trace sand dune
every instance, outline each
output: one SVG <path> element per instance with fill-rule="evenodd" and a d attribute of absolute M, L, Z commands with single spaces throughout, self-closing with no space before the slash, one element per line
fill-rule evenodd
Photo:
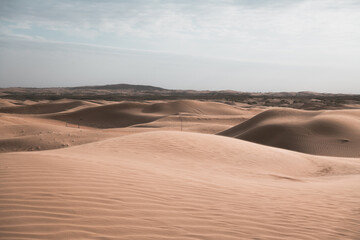
<path fill-rule="evenodd" d="M 250 110 L 238 109 L 224 104 L 207 102 L 193 101 L 148 102 L 144 103 L 134 102 L 124 102 L 118 103 L 103 101 L 75 101 L 64 99 L 63 100 L 34 102 L 30 101 L 18 102 L 11 108 L 1 108 L 11 113 L 0 113 L 0 152 L 25 151 L 35 151 L 62 148 L 97 141 L 105 139 L 143 131 L 168 130 L 179 130 L 212 133 L 224 130 L 249 118 L 260 110 Z M 135 126 L 131 129 L 122 128 L 122 127 Z M 101 130 L 110 127 L 111 131 Z M 221 113 L 230 115 L 212 115 Z M 233 115 L 235 113 L 240 115 Z"/>
<path fill-rule="evenodd" d="M 180 130 L 192 132 L 207 133 L 214 134 L 227 129 L 233 126 L 243 122 L 247 120 L 252 117 L 258 113 L 264 111 L 261 109 L 236 109 L 237 115 L 230 114 L 228 115 L 222 115 L 200 114 L 181 112 L 180 114 L 176 114 L 163 117 L 159 119 L 148 123 L 134 125 L 131 127 L 138 127 L 158 129 L 167 130 Z"/>
<path fill-rule="evenodd" d="M 29 151 L 35 151 L 62 148 L 87 143 L 93 142 L 109 138 L 129 134 L 125 131 L 120 129 L 117 131 L 99 131 L 95 129 L 91 129 L 82 127 L 80 128 L 76 125 L 66 125 L 60 122 L 32 117 L 24 117 L 16 115 L 16 116 L 9 114 L 0 115 L 0 152 Z M 136 132 L 134 129 L 130 132 Z"/>
<path fill-rule="evenodd" d="M 239 114 L 238 109 L 228 105 L 222 103 L 208 102 L 204 102 L 192 100 L 180 100 L 178 101 L 166 102 L 156 103 L 146 106 L 143 110 L 144 113 L 162 113 L 167 115 L 178 114 L 182 112 L 185 113 L 201 114 L 208 115 L 234 115 Z"/>
<path fill-rule="evenodd" d="M 11 107 L 15 105 L 11 100 L 5 99 L 0 99 L 0 108 L 5 107 Z"/>
<path fill-rule="evenodd" d="M 12 106 L 4 107 L 0 108 L 0 112 L 4 113 L 23 114 L 43 114 L 60 112 L 72 109 L 86 104 L 88 105 L 89 104 L 83 101 L 67 101 L 65 102 L 61 102 L 41 103 L 29 104 L 18 106 Z"/>
<path fill-rule="evenodd" d="M 162 115 L 154 114 L 145 114 L 141 112 L 142 108 L 147 104 L 137 103 L 121 103 L 117 104 L 114 104 L 102 106 L 91 107 L 72 112 L 63 113 L 59 113 L 46 116 L 47 118 L 54 119 L 75 124 L 79 124 L 82 126 L 87 126 L 97 128 L 117 128 L 130 126 L 136 124 L 149 122 L 153 121 L 162 117 Z"/>
<path fill-rule="evenodd" d="M 360 164 L 359 159 L 320 157 L 269 147 L 231 138 L 206 134 L 158 131 L 134 134 L 69 148 L 49 151 L 21 153 L 1 153 L 0 176 L 0 238 L 5 239 L 210 239 L 355 239 L 360 237 L 359 223 L 360 219 L 358 202 L 360 195 Z"/>
<path fill-rule="evenodd" d="M 76 124 L 98 128 L 113 128 L 126 127 L 138 124 L 151 122 L 164 117 L 175 114 L 178 114 L 182 112 L 186 113 L 201 114 L 233 115 L 242 113 L 241 111 L 233 107 L 219 103 L 212 103 L 188 100 L 182 100 L 178 101 L 153 103 L 122 102 L 120 103 L 83 109 L 76 111 L 63 113 L 51 114 L 45 117 Z"/>
<path fill-rule="evenodd" d="M 321 155 L 351 157 L 360 157 L 360 110 L 309 111 L 289 109 L 272 109 L 261 113 L 245 122 L 222 132 L 219 135 L 229 136 L 266 145 L 307 153 Z"/>

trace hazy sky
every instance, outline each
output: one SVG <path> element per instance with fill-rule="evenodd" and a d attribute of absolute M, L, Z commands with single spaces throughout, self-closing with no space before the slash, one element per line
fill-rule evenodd
<path fill-rule="evenodd" d="M 102 1 L 0 0 L 0 87 L 20 86 L 35 87 L 92 85 L 120 83 L 146 84 L 175 89 L 228 89 L 244 91 L 304 91 L 360 93 L 360 0 L 271 0 L 203 1 L 189 0 L 175 1 L 147 0 L 116 1 L 106 0 Z"/>

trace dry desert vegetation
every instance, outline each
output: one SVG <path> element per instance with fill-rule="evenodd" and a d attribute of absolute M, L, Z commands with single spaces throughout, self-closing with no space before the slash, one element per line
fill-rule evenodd
<path fill-rule="evenodd" d="M 320 239 L 360 239 L 360 112 L 359 108 L 308 110 L 274 106 L 210 100 L 156 100 L 126 101 L 65 99 L 49 100 L 12 99 L 3 97 L 0 104 L 0 239 L 108 239 L 147 240 L 174 239 L 178 240 L 293 239 L 309 240 Z"/>

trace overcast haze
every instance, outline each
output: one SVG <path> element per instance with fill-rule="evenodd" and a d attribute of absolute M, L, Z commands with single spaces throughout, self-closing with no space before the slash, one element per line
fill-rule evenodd
<path fill-rule="evenodd" d="M 0 87 L 22 86 L 28 87 L 77 86 L 123 83 L 145 84 L 174 89 L 209 89 L 213 90 L 228 89 L 243 91 L 312 91 L 325 92 L 360 93 L 360 1 L 340 0 L 282 0 L 278 1 L 264 0 L 213 1 L 33 1 L 0 0 Z"/>

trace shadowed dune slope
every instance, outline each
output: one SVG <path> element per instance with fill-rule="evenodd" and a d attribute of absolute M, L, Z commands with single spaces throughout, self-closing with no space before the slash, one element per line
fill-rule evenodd
<path fill-rule="evenodd" d="M 219 135 L 233 137 L 262 144 L 301 152 L 320 155 L 350 157 L 360 157 L 360 110 L 343 110 L 321 111 L 306 111 L 290 109 L 272 109 L 261 113 L 241 124 L 219 133 Z"/>
<path fill-rule="evenodd" d="M 166 239 L 198 240 L 273 239 L 285 240 L 298 239 L 311 240 L 315 239 L 344 240 L 357 239 L 360 235 L 359 229 L 360 167 L 359 159 L 324 157 L 304 154 L 214 135 L 193 133 L 156 131 L 129 135 L 74 147 L 48 151 L 20 153 L 2 153 L 0 157 L 0 239 L 118 239 L 135 240 Z"/>
<path fill-rule="evenodd" d="M 147 123 L 170 115 L 182 113 L 180 112 L 195 114 L 231 114 L 235 115 L 240 113 L 240 111 L 233 107 L 219 103 L 213 103 L 188 100 L 181 100 L 179 101 L 174 101 L 159 103 L 147 103 L 125 102 L 102 106 L 90 107 L 85 109 L 81 109 L 77 111 L 54 114 L 50 114 L 44 117 L 92 127 L 99 128 L 113 128 L 126 127 L 137 124 Z"/>

